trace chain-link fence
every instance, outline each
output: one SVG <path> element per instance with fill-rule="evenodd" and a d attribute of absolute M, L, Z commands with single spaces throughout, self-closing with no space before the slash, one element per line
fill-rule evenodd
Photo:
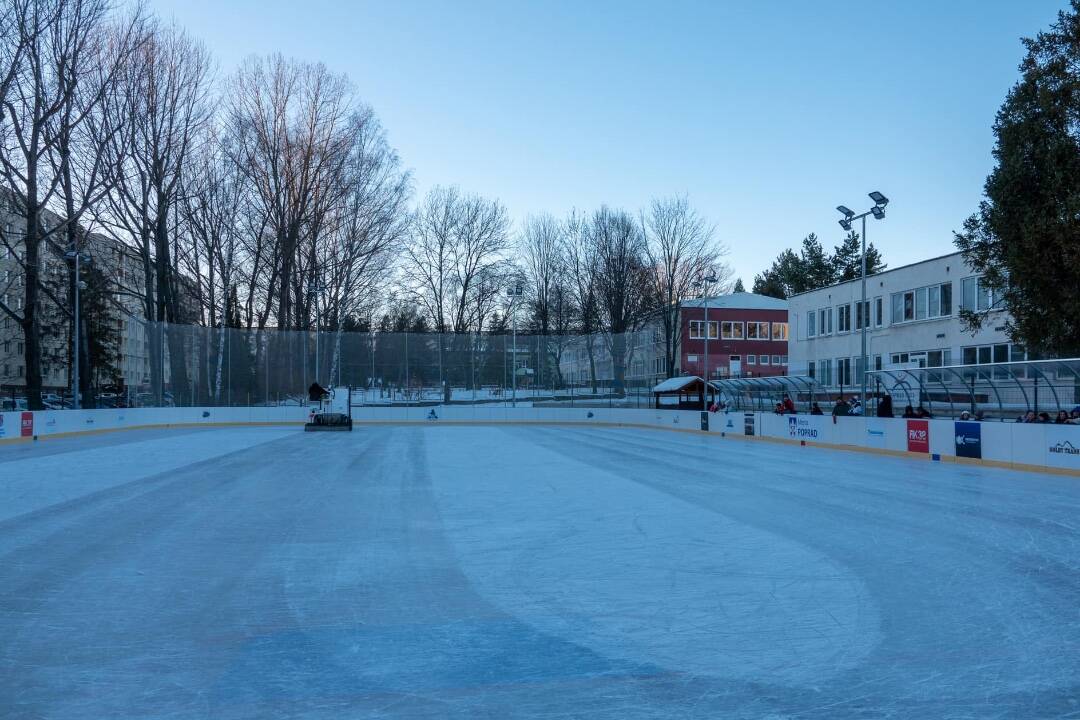
<path fill-rule="evenodd" d="M 95 388 L 92 401 L 95 406 L 238 406 L 304 403 L 309 384 L 353 388 L 353 403 L 368 405 L 500 404 L 504 405 L 594 405 L 608 407 L 649 407 L 652 388 L 666 376 L 665 348 L 652 331 L 619 335 L 543 336 L 521 334 L 333 332 L 260 330 L 143 323 L 137 336 L 123 339 L 115 380 Z"/>

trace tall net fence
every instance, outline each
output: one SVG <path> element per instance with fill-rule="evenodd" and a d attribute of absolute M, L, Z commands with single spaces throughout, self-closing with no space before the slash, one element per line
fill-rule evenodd
<path fill-rule="evenodd" d="M 352 388 L 354 402 L 370 405 L 458 404 L 563 404 L 614 407 L 647 407 L 652 403 L 651 389 L 666 376 L 665 347 L 652 332 L 574 336 L 543 336 L 523 334 L 334 332 L 259 330 L 145 323 L 141 342 L 129 343 L 121 355 L 118 381 L 94 396 L 100 405 L 153 406 L 228 406 L 294 404 L 304 402 L 309 384 Z"/>

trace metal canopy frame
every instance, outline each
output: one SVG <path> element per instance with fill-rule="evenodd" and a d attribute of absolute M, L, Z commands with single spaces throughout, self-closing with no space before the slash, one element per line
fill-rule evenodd
<path fill-rule="evenodd" d="M 1080 405 L 1080 358 L 1041 360 L 915 368 L 895 368 L 867 371 L 868 380 L 878 380 L 893 396 L 902 392 L 910 406 L 925 404 L 931 413 L 944 412 L 947 404 L 949 414 L 956 417 L 962 411 L 991 413 L 999 419 L 1013 419 L 1016 414 L 1025 414 L 1029 411 L 1055 413 L 1062 410 L 1067 412 Z M 960 408 L 956 399 L 961 394 L 968 399 Z M 934 393 L 939 390 L 944 394 L 935 404 Z M 985 401 L 979 398 L 984 393 L 989 396 Z"/>

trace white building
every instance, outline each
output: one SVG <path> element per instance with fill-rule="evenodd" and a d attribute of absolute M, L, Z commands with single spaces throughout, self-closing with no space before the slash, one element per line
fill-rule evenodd
<path fill-rule="evenodd" d="M 979 283 L 978 275 L 967 266 L 959 252 L 888 270 L 867 278 L 867 303 L 860 314 L 861 281 L 857 279 L 790 297 L 790 374 L 810 374 L 823 386 L 831 388 L 858 386 L 861 370 L 861 330 L 863 321 L 868 322 L 867 353 L 872 370 L 1002 362 L 1027 359 L 1023 347 L 1012 345 L 1004 330 L 1007 315 L 994 307 L 997 299 Z M 965 331 L 958 313 L 962 308 L 990 312 L 984 327 L 975 333 Z"/>

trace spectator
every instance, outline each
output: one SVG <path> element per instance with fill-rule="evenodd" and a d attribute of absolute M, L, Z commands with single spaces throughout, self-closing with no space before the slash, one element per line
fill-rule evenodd
<path fill-rule="evenodd" d="M 1027 423 L 1036 423 L 1037 419 L 1034 411 L 1029 409 L 1020 422 Z"/>
<path fill-rule="evenodd" d="M 782 402 L 785 412 L 791 414 L 796 414 L 796 409 L 792 400 L 789 395 L 785 394 Z"/>
<path fill-rule="evenodd" d="M 903 413 L 901 417 L 909 419 L 913 419 L 918 417 L 915 412 L 914 407 L 910 405 L 906 405 Z"/>
<path fill-rule="evenodd" d="M 1063 410 L 1059 410 L 1058 414 L 1054 421 L 1054 424 L 1069 424 L 1069 415 Z"/>
<path fill-rule="evenodd" d="M 1070 413 L 1070 424 L 1080 424 L 1080 408 L 1074 408 Z"/>
<path fill-rule="evenodd" d="M 916 414 L 917 418 L 922 419 L 932 419 L 932 414 L 920 405 L 916 410 Z"/>
<path fill-rule="evenodd" d="M 774 413 L 780 415 L 784 415 L 784 407 L 781 402 L 777 402 L 774 407 Z"/>
<path fill-rule="evenodd" d="M 971 421 L 971 415 L 969 411 L 966 410 L 961 412 L 959 419 L 963 421 Z"/>
<path fill-rule="evenodd" d="M 877 417 L 888 418 L 894 417 L 891 395 L 885 394 L 880 400 L 878 404 L 876 413 Z"/>
<path fill-rule="evenodd" d="M 1041 424 L 1047 424 L 1051 423 L 1051 418 L 1047 412 L 1043 411 L 1038 414 L 1038 418 L 1037 422 Z"/>
<path fill-rule="evenodd" d="M 984 411 L 980 409 L 975 411 L 974 421 L 979 422 L 983 422 L 985 419 Z"/>
<path fill-rule="evenodd" d="M 850 412 L 851 415 L 859 416 L 863 415 L 863 409 L 861 403 L 858 398 L 853 398 L 852 400 Z"/>
<path fill-rule="evenodd" d="M 812 405 L 810 412 L 811 415 L 816 415 L 820 416 L 824 414 L 818 403 L 814 402 Z"/>
<path fill-rule="evenodd" d="M 835 404 L 832 410 L 832 417 L 847 416 L 850 414 L 850 406 L 842 399 L 844 398 L 838 396 Z"/>

